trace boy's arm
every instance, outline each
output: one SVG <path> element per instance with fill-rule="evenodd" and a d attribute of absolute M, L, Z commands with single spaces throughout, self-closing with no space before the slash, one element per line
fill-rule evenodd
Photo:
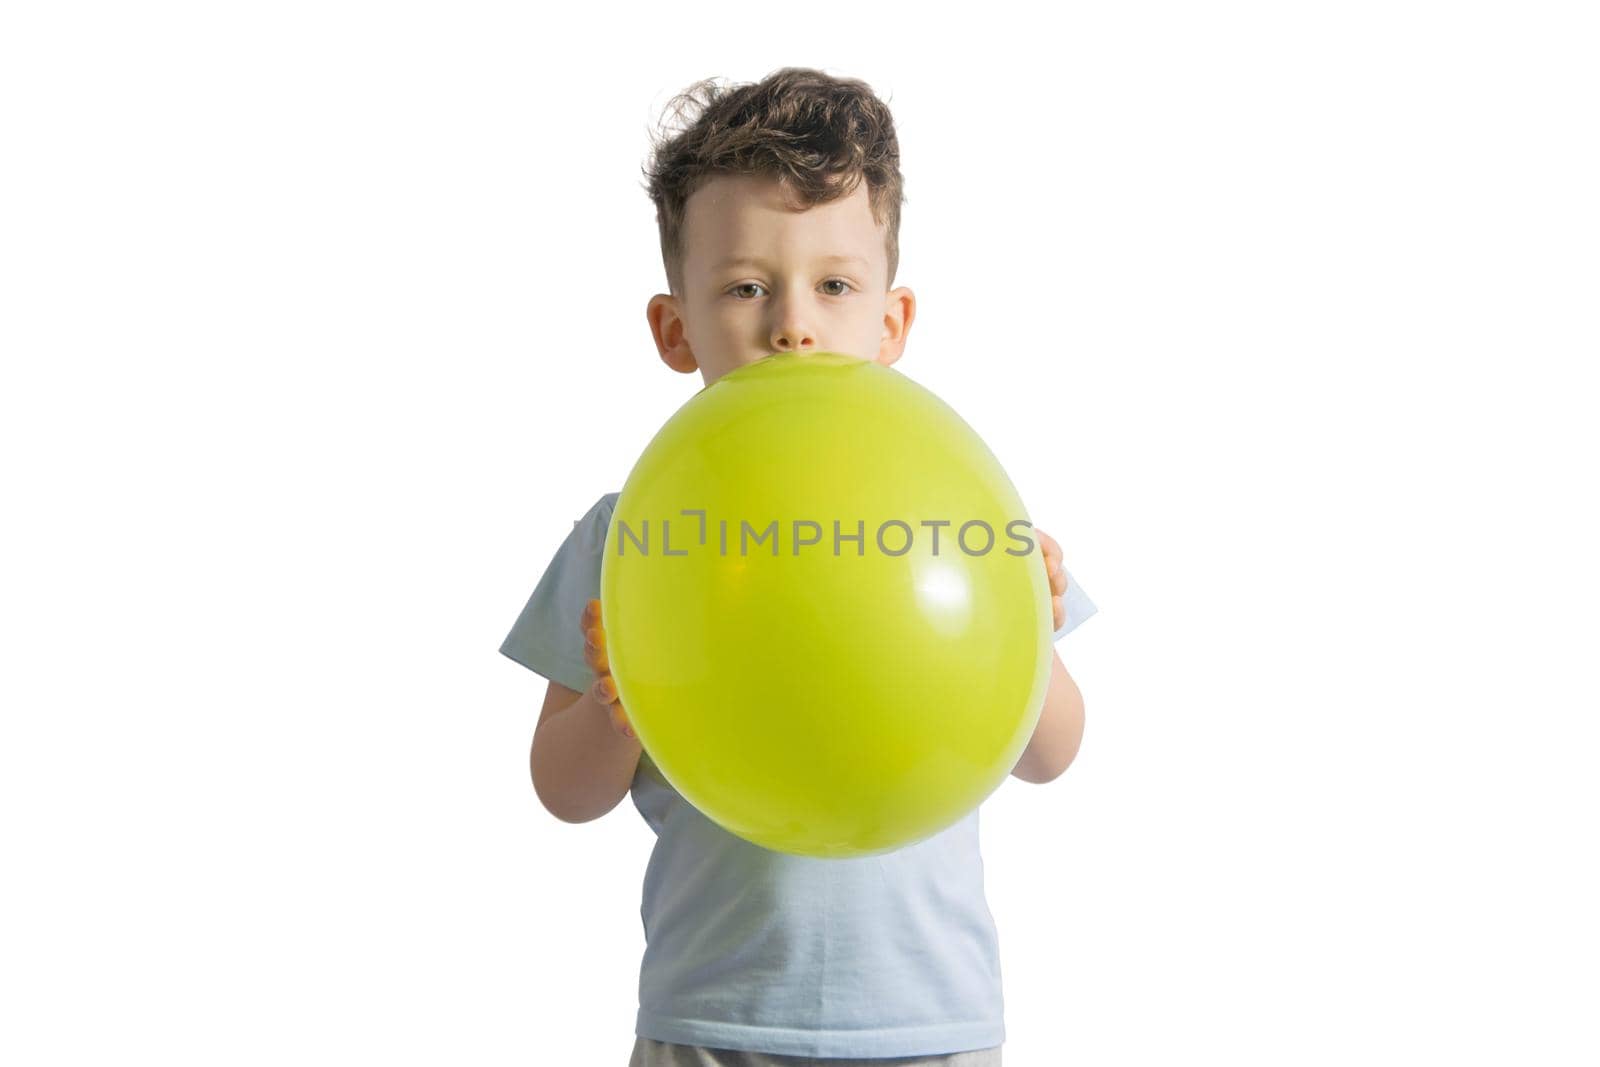
<path fill-rule="evenodd" d="M 1081 743 L 1084 726 L 1084 713 L 1081 693 L 1057 654 L 1053 652 L 1050 678 L 1041 714 L 1028 744 L 1011 773 L 1018 778 L 1037 784 L 1047 783 L 1062 774 L 1075 758 Z M 1094 606 L 1075 589 L 1069 592 L 1070 579 L 1065 569 L 1059 543 L 1043 530 L 1035 527 L 1050 588 L 1054 639 L 1060 637 L 1069 618 L 1068 604 L 1073 603 L 1078 616 L 1075 625 L 1094 610 Z"/>
<path fill-rule="evenodd" d="M 582 693 L 550 680 L 530 752 L 530 771 L 537 796 L 546 809 L 563 822 L 580 823 L 596 819 L 613 809 L 628 792 L 642 751 L 638 738 L 624 736 L 610 723 L 608 706 L 601 704 L 591 689 Z"/>
<path fill-rule="evenodd" d="M 1011 773 L 1020 779 L 1036 784 L 1047 783 L 1062 774 L 1075 758 L 1081 743 L 1084 727 L 1084 709 L 1081 693 L 1057 654 L 1052 653 L 1051 676 L 1042 712 L 1028 745 Z"/>

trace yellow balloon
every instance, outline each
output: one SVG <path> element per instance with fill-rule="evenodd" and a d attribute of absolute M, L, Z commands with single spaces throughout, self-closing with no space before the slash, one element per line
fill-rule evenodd
<path fill-rule="evenodd" d="M 669 419 L 640 456 L 614 508 L 602 565 L 601 596 L 611 674 L 636 735 L 661 772 L 688 802 L 733 834 L 771 850 L 821 857 L 869 856 L 917 842 L 961 820 L 1004 781 L 1033 735 L 1049 680 L 1052 616 L 1047 575 L 1018 493 L 980 437 L 946 403 L 890 367 L 834 353 L 783 354 L 742 367 L 700 391 Z"/>

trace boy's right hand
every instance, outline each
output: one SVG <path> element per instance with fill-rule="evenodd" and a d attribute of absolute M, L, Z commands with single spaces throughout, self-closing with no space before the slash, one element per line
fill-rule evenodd
<path fill-rule="evenodd" d="M 599 599 L 589 599 L 583 611 L 580 624 L 585 640 L 585 660 L 597 677 L 590 690 L 600 704 L 607 707 L 613 727 L 626 737 L 634 738 L 631 725 L 619 700 L 616 685 L 609 671 L 609 663 L 605 647 L 605 636 L 601 616 L 601 603 Z"/>

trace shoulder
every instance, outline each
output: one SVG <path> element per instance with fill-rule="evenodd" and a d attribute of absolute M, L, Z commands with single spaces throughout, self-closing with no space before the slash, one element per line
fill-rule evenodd
<path fill-rule="evenodd" d="M 620 492 L 611 492 L 603 495 L 593 504 L 581 518 L 574 520 L 572 536 L 579 540 L 598 553 L 602 548 Z"/>

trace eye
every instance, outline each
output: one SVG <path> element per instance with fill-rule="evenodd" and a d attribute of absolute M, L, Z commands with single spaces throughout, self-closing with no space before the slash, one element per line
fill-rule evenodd
<path fill-rule="evenodd" d="M 827 295 L 843 295 L 851 289 L 849 283 L 841 279 L 830 279 L 822 283 L 824 286 L 837 285 L 841 287 L 838 291 L 831 292 Z"/>
<path fill-rule="evenodd" d="M 743 283 L 730 290 L 730 294 L 741 300 L 754 299 L 753 294 L 749 297 L 741 296 L 740 293 L 745 290 L 752 289 L 765 291 L 759 283 Z"/>

